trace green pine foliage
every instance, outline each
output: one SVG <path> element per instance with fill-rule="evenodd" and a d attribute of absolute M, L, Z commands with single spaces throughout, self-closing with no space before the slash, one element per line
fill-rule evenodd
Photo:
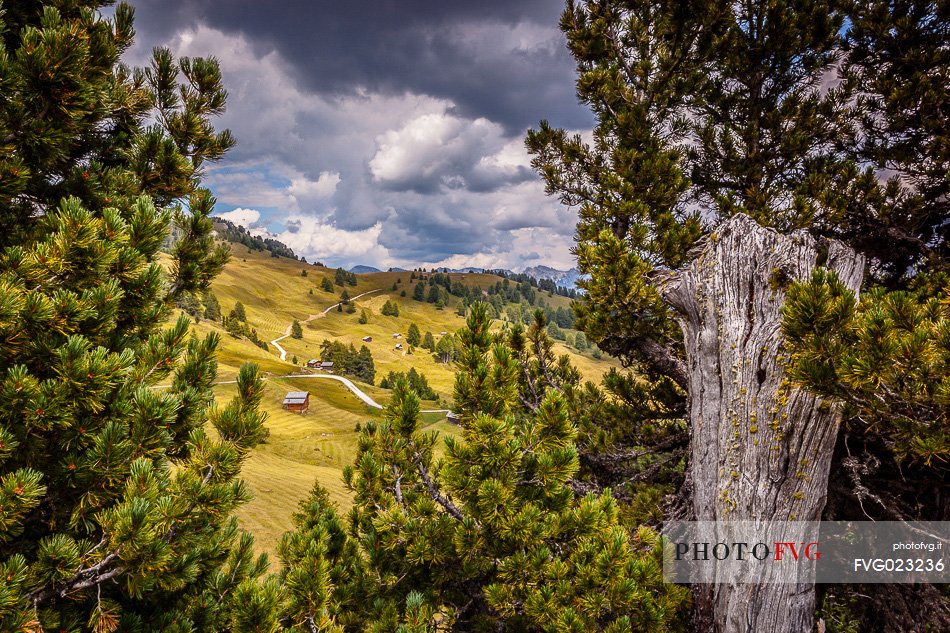
<path fill-rule="evenodd" d="M 346 524 L 338 514 L 327 493 L 317 484 L 308 498 L 300 503 L 300 511 L 293 516 L 294 530 L 285 534 L 278 545 L 278 552 L 282 566 L 279 578 L 283 594 L 281 609 L 282 620 L 286 628 L 293 630 L 339 633 L 362 630 L 358 627 L 364 620 L 371 588 L 370 579 L 365 570 L 365 563 L 355 539 L 350 538 Z"/>
<path fill-rule="evenodd" d="M 413 293 L 413 299 L 420 302 L 425 300 L 425 284 L 421 282 L 415 285 Z"/>
<path fill-rule="evenodd" d="M 458 357 L 458 351 L 457 338 L 452 334 L 446 334 L 440 338 L 434 350 L 440 362 L 446 364 L 453 362 Z"/>
<path fill-rule="evenodd" d="M 582 351 L 587 350 L 589 346 L 586 337 L 583 332 L 577 332 L 574 341 L 574 346 L 578 351 Z"/>
<path fill-rule="evenodd" d="M 412 346 L 418 346 L 421 342 L 421 334 L 419 329 L 417 325 L 413 322 L 409 326 L 406 338 L 407 342 Z"/>
<path fill-rule="evenodd" d="M 294 319 L 291 326 L 291 337 L 295 339 L 303 339 L 303 328 L 298 320 Z"/>
<path fill-rule="evenodd" d="M 834 517 L 948 520 L 946 505 L 932 501 L 945 478 L 942 348 L 948 241 L 948 128 L 940 115 L 948 106 L 950 16 L 944 3 L 920 2 L 784 0 L 770 3 L 659 2 L 570 1 L 560 23 L 577 64 L 577 92 L 597 120 L 591 143 L 542 122 L 525 140 L 549 193 L 579 211 L 577 255 L 585 297 L 577 303 L 578 324 L 597 359 L 603 349 L 636 369 L 643 383 L 609 376 L 606 391 L 624 396 L 608 406 L 589 393 L 590 410 L 607 411 L 607 430 L 621 411 L 639 412 L 630 430 L 647 432 L 632 443 L 617 428 L 600 439 L 632 447 L 615 453 L 637 458 L 591 463 L 590 477 L 610 483 L 615 463 L 621 473 L 634 466 L 650 481 L 656 473 L 671 475 L 660 488 L 684 482 L 675 469 L 683 460 L 681 435 L 688 381 L 680 330 L 660 292 L 664 275 L 686 264 L 700 238 L 715 239 L 716 225 L 739 212 L 782 232 L 804 228 L 820 239 L 839 238 L 869 258 L 860 302 L 826 276 L 790 288 L 785 327 L 795 382 L 841 403 L 845 417 L 832 465 L 827 512 Z M 912 613 L 899 607 L 922 599 L 881 584 L 856 602 L 882 606 L 865 608 L 860 621 L 897 627 L 943 628 L 950 619 L 946 599 L 928 593 L 933 610 Z M 590 442 L 600 443 L 595 424 Z"/>
<path fill-rule="evenodd" d="M 360 315 L 358 319 L 358 323 L 361 324 L 367 324 L 369 319 L 367 311 L 365 309 L 361 309 L 360 311 Z"/>
<path fill-rule="evenodd" d="M 426 331 L 420 346 L 434 353 L 436 349 L 436 343 L 431 331 Z"/>
<path fill-rule="evenodd" d="M 363 344 L 358 351 L 353 344 L 347 345 L 338 341 L 324 340 L 321 344 L 321 360 L 334 363 L 334 372 L 341 374 L 347 374 L 371 385 L 374 384 L 376 372 L 374 359 L 369 348 Z"/>
<path fill-rule="evenodd" d="M 419 397 L 426 400 L 437 400 L 438 394 L 431 388 L 425 375 L 419 372 L 415 368 L 411 368 L 406 372 L 397 372 L 391 371 L 384 377 L 380 383 L 380 387 L 391 389 L 395 389 L 397 384 L 401 381 L 405 381 L 408 387 Z"/>
<path fill-rule="evenodd" d="M 794 380 L 821 394 L 846 403 L 854 418 L 852 425 L 877 429 L 892 447 L 900 460 L 912 463 L 919 462 L 945 472 L 944 464 L 950 459 L 950 299 L 944 292 L 938 297 L 922 296 L 918 293 L 875 289 L 862 297 L 861 302 L 830 273 L 819 268 L 808 283 L 795 284 L 790 290 L 784 313 L 783 331 L 789 344 L 791 375 Z"/>
<path fill-rule="evenodd" d="M 328 277 L 323 277 L 321 284 L 321 288 L 323 291 L 331 293 L 334 292 L 333 283 Z"/>
<path fill-rule="evenodd" d="M 400 312 L 398 303 L 391 300 L 387 300 L 384 304 L 381 310 L 381 315 L 387 316 L 398 317 Z"/>
<path fill-rule="evenodd" d="M 250 496 L 238 473 L 246 456 L 266 435 L 257 406 L 263 389 L 258 371 L 250 365 L 241 369 L 234 401 L 212 408 L 217 337 L 193 338 L 186 317 L 168 325 L 174 303 L 187 293 L 202 294 L 227 260 L 227 249 L 214 246 L 210 216 L 215 200 L 200 185 L 201 169 L 234 144 L 229 132 L 215 132 L 211 119 L 223 111 L 226 95 L 216 61 L 200 58 L 175 60 L 167 50 L 155 49 L 149 69 L 134 72 L 117 62 L 132 43 L 132 8 L 120 3 L 108 19 L 97 11 L 108 2 L 4 4 L 0 60 L 0 330 L 0 573 L 3 577 L 0 623 L 1 630 L 223 630 L 229 626 L 232 600 L 243 583 L 262 574 L 267 562 L 254 556 L 251 538 L 238 531 L 231 513 Z M 158 262 L 163 243 L 172 254 L 169 273 Z"/>
<path fill-rule="evenodd" d="M 366 630 L 395 630 L 399 625 L 415 627 L 401 630 L 647 631 L 680 629 L 687 592 L 682 587 L 662 583 L 661 562 L 656 533 L 644 527 L 631 535 L 620 522 L 618 505 L 609 493 L 575 497 L 570 483 L 578 468 L 575 428 L 562 395 L 552 388 L 531 413 L 522 414 L 517 392 L 519 362 L 505 344 L 488 334 L 487 310 L 477 305 L 460 337 L 468 343 L 461 357 L 472 360 L 477 373 L 496 377 L 485 388 L 503 390 L 492 397 L 498 416 L 465 407 L 467 392 L 457 393 L 456 409 L 466 412 L 461 439 L 447 439 L 444 462 L 433 458 L 438 436 L 418 430 L 419 399 L 405 381 L 398 379 L 384 421 L 363 426 L 357 458 L 344 477 L 356 496 L 349 536 L 359 543 L 373 583 Z M 459 385 L 479 381 L 463 367 Z M 336 586 L 352 588 L 359 572 Z"/>
<path fill-rule="evenodd" d="M 214 321 L 219 321 L 222 315 L 220 305 L 216 297 L 213 292 L 208 291 L 203 294 L 202 303 L 204 309 L 203 314 L 204 318 Z"/>

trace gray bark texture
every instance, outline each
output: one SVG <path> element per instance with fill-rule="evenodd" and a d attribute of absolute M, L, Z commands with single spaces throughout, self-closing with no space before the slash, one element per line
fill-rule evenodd
<path fill-rule="evenodd" d="M 691 442 L 690 457 L 693 519 L 705 521 L 749 520 L 771 522 L 819 520 L 826 501 L 828 474 L 840 420 L 838 408 L 788 384 L 782 362 L 781 309 L 785 300 L 785 290 L 792 281 L 809 279 L 817 264 L 834 271 L 848 288 L 857 292 L 863 279 L 864 258 L 838 241 L 820 242 L 803 230 L 785 235 L 761 226 L 745 215 L 736 215 L 708 237 L 689 266 L 671 276 L 664 288 L 664 297 L 676 311 L 684 334 L 689 384 Z M 694 585 L 694 630 L 721 633 L 743 632 L 800 633 L 812 631 L 816 596 L 813 584 L 766 584 L 762 585 Z"/>

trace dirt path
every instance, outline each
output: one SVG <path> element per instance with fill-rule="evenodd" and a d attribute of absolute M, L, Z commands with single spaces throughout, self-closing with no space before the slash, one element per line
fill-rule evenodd
<path fill-rule="evenodd" d="M 275 378 L 314 379 L 332 380 L 342 383 L 362 401 L 370 407 L 383 410 L 384 406 L 379 404 L 370 396 L 364 392 L 350 380 L 344 377 L 330 374 L 291 374 L 284 376 L 275 376 Z M 419 413 L 451 413 L 450 409 L 422 409 Z M 231 380 L 227 381 L 220 381 L 212 384 L 216 385 L 236 384 L 237 380 Z M 158 385 L 153 388 L 170 388 L 172 385 Z M 267 380 L 267 376 L 262 379 Z"/>
<path fill-rule="evenodd" d="M 278 342 L 290 336 L 292 329 L 292 324 L 287 326 L 284 335 L 269 342 L 279 351 L 279 356 L 280 360 L 286 360 L 286 350 Z M 340 301 L 332 305 L 319 313 L 310 315 L 304 320 L 299 323 L 304 324 L 319 318 L 323 318 L 333 309 L 340 305 Z M 350 301 L 353 301 L 363 296 L 381 291 L 383 289 L 377 289 L 365 292 L 351 298 Z"/>

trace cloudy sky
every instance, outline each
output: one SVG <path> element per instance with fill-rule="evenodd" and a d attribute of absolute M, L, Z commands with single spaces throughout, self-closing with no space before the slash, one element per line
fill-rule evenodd
<path fill-rule="evenodd" d="M 128 54 L 128 62 L 142 64 L 156 45 L 167 46 L 180 56 L 215 55 L 220 61 L 230 97 L 221 125 L 232 130 L 239 144 L 208 172 L 206 180 L 219 199 L 218 214 L 250 227 L 274 234 L 303 257 L 333 265 L 373 264 L 377 267 L 431 265 L 523 268 L 541 263 L 567 269 L 574 263 L 570 254 L 576 214 L 544 195 L 543 186 L 531 169 L 523 143 L 524 132 L 544 118 L 561 127 L 582 132 L 591 126 L 591 115 L 574 98 L 574 66 L 557 26 L 562 0 L 375 0 L 262 2 L 258 0 L 131 0 L 136 9 L 137 46 Z"/>

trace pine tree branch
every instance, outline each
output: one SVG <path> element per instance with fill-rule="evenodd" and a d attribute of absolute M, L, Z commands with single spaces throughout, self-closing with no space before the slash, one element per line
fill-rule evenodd
<path fill-rule="evenodd" d="M 401 483 L 402 475 L 398 471 L 398 470 L 394 464 L 392 468 L 395 479 L 394 484 L 394 494 L 396 499 L 401 505 L 405 506 L 404 500 L 401 488 Z"/>
<path fill-rule="evenodd" d="M 170 542 L 171 540 L 177 532 L 178 525 L 177 521 L 191 514 L 191 513 L 197 505 L 197 500 L 190 504 L 180 516 L 176 520 L 163 538 L 166 543 Z M 208 472 L 199 486 L 204 487 L 210 480 L 214 471 L 214 466 L 210 464 Z"/>
<path fill-rule="evenodd" d="M 114 577 L 125 571 L 125 567 L 121 565 L 110 570 L 99 573 L 119 555 L 117 549 L 103 558 L 100 562 L 93 566 L 79 571 L 71 578 L 61 585 L 54 584 L 37 589 L 27 595 L 27 599 L 36 606 L 54 597 L 66 597 L 69 593 L 96 585 Z"/>
<path fill-rule="evenodd" d="M 649 364 L 675 382 L 683 391 L 688 391 L 689 382 L 687 368 L 685 362 L 674 354 L 671 350 L 652 339 L 647 338 L 640 341 L 638 347 Z"/>
<path fill-rule="evenodd" d="M 422 460 L 420 455 L 417 451 L 413 456 L 413 460 L 416 465 L 421 478 L 431 499 L 437 503 L 452 516 L 459 521 L 464 521 L 463 515 L 450 499 L 442 495 L 432 480 L 425 465 Z"/>
<path fill-rule="evenodd" d="M 125 572 L 127 568 L 122 564 L 107 571 L 102 571 L 119 556 L 119 549 L 111 552 L 93 566 L 77 571 L 66 583 L 49 585 L 33 591 L 26 596 L 34 605 L 38 605 L 54 597 L 64 598 L 70 593 L 98 585 Z M 177 532 L 177 525 L 173 523 L 168 532 L 164 535 L 163 540 L 168 543 Z M 194 502 L 178 517 L 180 519 L 190 514 L 198 504 Z M 201 485 L 205 485 L 209 482 L 213 472 L 213 466 L 209 466 L 209 470 Z M 104 537 L 100 542 L 86 553 L 91 553 L 97 549 L 105 542 Z"/>

